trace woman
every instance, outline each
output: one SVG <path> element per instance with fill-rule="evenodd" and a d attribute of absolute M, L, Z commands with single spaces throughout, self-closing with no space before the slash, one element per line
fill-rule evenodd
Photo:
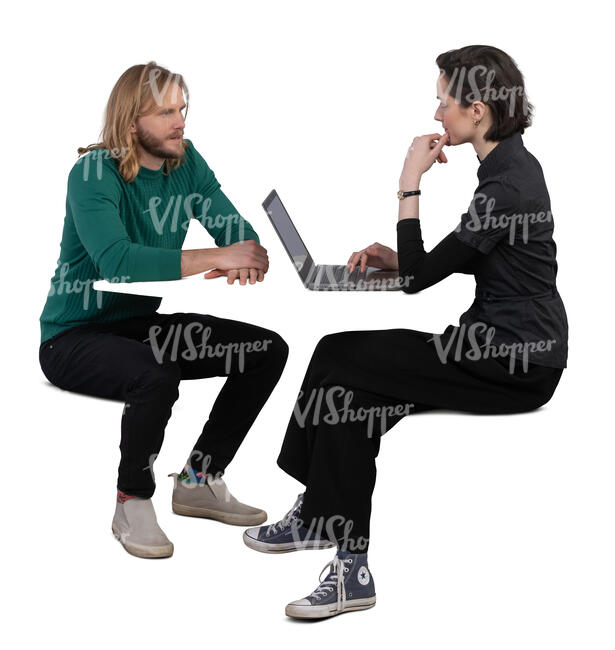
<path fill-rule="evenodd" d="M 437 81 L 439 105 L 434 118 L 443 124 L 444 132 L 414 138 L 401 171 L 397 231 L 398 253 L 377 243 L 350 255 L 349 270 L 367 265 L 398 270 L 406 293 L 416 293 L 459 271 L 476 276 L 476 298 L 468 311 L 461 315 L 459 328 L 451 325 L 441 334 L 401 329 L 343 332 L 325 336 L 317 345 L 308 368 L 283 443 L 277 465 L 307 487 L 288 514 L 274 525 L 248 529 L 244 534 L 246 544 L 256 550 L 275 553 L 310 548 L 338 547 L 325 579 L 310 596 L 287 605 L 287 616 L 315 619 L 375 605 L 375 590 L 367 559 L 371 500 L 381 435 L 410 413 L 438 408 L 488 414 L 508 414 L 533 410 L 550 401 L 566 365 L 568 328 L 564 306 L 556 288 L 557 264 L 549 197 L 539 162 L 524 147 L 521 135 L 531 123 L 531 105 L 527 102 L 522 74 L 507 53 L 490 46 L 469 46 L 441 54 L 436 60 L 441 72 Z M 419 217 L 419 181 L 435 162 L 448 162 L 442 147 L 472 143 L 479 161 L 478 184 L 469 207 L 454 230 L 427 254 L 423 248 Z"/>

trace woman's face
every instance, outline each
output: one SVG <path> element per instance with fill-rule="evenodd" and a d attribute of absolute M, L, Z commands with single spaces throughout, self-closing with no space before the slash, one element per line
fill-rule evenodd
<path fill-rule="evenodd" d="M 445 132 L 449 132 L 449 141 L 445 144 L 450 145 L 457 145 L 470 142 L 476 134 L 476 129 L 473 123 L 473 119 L 480 119 L 480 116 L 475 116 L 476 110 L 475 104 L 463 109 L 460 103 L 455 101 L 455 97 L 447 93 L 448 85 L 448 81 L 443 75 L 439 75 L 437 82 L 437 96 L 440 103 L 434 116 L 434 119 L 441 122 Z"/>

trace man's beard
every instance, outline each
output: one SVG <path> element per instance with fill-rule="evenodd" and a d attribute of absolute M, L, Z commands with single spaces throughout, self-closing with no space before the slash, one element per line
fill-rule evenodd
<path fill-rule="evenodd" d="M 137 138 L 139 143 L 145 152 L 158 158 L 179 159 L 183 158 L 184 154 L 184 149 L 179 153 L 175 150 L 167 150 L 164 146 L 165 141 L 155 137 L 141 126 L 137 124 Z"/>

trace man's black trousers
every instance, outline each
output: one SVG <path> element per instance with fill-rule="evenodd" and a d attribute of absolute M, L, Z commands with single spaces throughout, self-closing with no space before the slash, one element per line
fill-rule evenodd
<path fill-rule="evenodd" d="M 179 395 L 178 386 L 181 379 L 198 379 L 208 377 L 227 377 L 190 456 L 191 465 L 196 470 L 221 475 L 234 456 L 248 431 L 280 378 L 288 356 L 288 345 L 276 332 L 241 322 L 193 313 L 156 314 L 111 322 L 80 325 L 60 333 L 40 345 L 39 357 L 42 370 L 50 382 L 62 389 L 126 402 L 121 421 L 121 457 L 117 487 L 127 494 L 147 498 L 155 492 L 152 464 L 160 450 L 172 407 Z"/>

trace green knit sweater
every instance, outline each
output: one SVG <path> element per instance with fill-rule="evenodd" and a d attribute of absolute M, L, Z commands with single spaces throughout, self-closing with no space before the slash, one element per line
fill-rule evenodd
<path fill-rule="evenodd" d="M 160 304 L 161 298 L 93 290 L 92 284 L 99 279 L 121 282 L 176 280 L 181 278 L 181 250 L 191 218 L 197 218 L 213 237 L 217 246 L 225 246 L 240 241 L 252 239 L 260 243 L 258 236 L 249 223 L 243 219 L 223 192 L 213 172 L 188 139 L 182 165 L 165 176 L 162 166 L 158 171 L 140 167 L 137 177 L 130 183 L 125 182 L 119 173 L 117 162 L 106 149 L 90 151 L 79 159 L 69 173 L 65 216 L 59 258 L 40 320 L 42 342 L 69 328 L 86 323 L 112 321 L 155 313 Z"/>

